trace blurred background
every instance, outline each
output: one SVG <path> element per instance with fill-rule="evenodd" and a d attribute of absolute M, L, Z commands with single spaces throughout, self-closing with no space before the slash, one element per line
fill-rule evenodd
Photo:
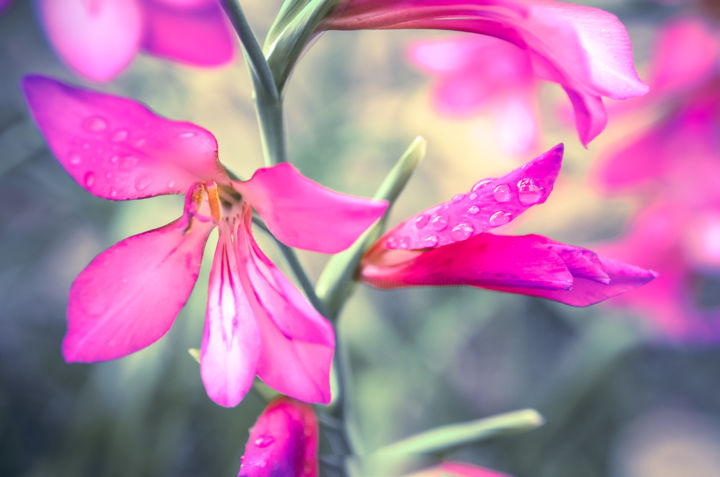
<path fill-rule="evenodd" d="M 163 116 L 195 122 L 216 134 L 223 163 L 245 178 L 263 164 L 248 75 L 240 59 L 220 69 L 200 70 L 141 55 L 111 84 L 93 85 L 76 76 L 57 60 L 37 21 L 31 1 L 17 0 L 0 16 L 0 406 L 0 476 L 236 476 L 248 429 L 265 404 L 252 392 L 236 409 L 221 409 L 204 395 L 197 364 L 185 350 L 200 346 L 211 249 L 191 299 L 168 334 L 153 346 L 122 360 L 92 364 L 65 364 L 60 353 L 67 296 L 72 281 L 94 256 L 124 237 L 165 224 L 180 215 L 183 198 L 167 197 L 116 203 L 96 198 L 79 187 L 53 158 L 28 114 L 18 86 L 21 76 L 36 72 L 142 101 Z M 526 407 L 537 408 L 549 421 L 539 430 L 460 449 L 447 458 L 473 463 L 521 477 L 714 477 L 720 475 L 720 353 L 711 333 L 701 339 L 680 339 L 655 325 L 652 312 L 612 303 L 581 309 L 532 298 L 459 287 L 381 291 L 360 285 L 344 310 L 339 333 L 350 349 L 354 417 L 365 449 L 372 449 L 425 429 Z M 566 95 L 555 84 L 542 84 L 537 92 L 541 139 L 521 154 L 503 151 L 487 109 L 457 118 L 441 114 L 432 105 L 433 78 L 408 61 L 407 50 L 414 41 L 449 36 L 431 32 L 363 32 L 324 34 L 302 58 L 285 93 L 290 157 L 301 171 L 330 188 L 370 196 L 413 137 L 422 134 L 428 140 L 428 154 L 393 210 L 391 224 L 467 190 L 479 179 L 501 175 L 561 141 L 567 148 L 562 174 L 548 202 L 532 209 L 501 233 L 537 233 L 577 245 L 600 248 L 624 239 L 627 224 L 650 200 L 635 193 L 605 194 L 592 177 L 598 164 L 637 130 L 661 119 L 669 107 L 651 109 L 628 121 L 621 106 L 612 105 L 610 127 L 586 149 L 578 142 Z M 591 4 L 617 14 L 629 30 L 641 78 L 647 79 L 656 39 L 666 21 L 699 14 L 711 29 L 713 2 L 598 0 Z M 710 321 L 717 305 L 718 268 L 706 267 L 688 284 L 711 298 L 694 303 Z M 247 0 L 242 2 L 259 37 L 263 37 L 281 1 Z M 300 255 L 314 279 L 328 257 L 308 253 Z M 261 239 L 263 248 L 278 265 L 284 265 L 272 242 Z"/>

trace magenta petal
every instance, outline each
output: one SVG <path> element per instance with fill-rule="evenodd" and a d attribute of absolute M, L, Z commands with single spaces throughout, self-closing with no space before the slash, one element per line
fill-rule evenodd
<path fill-rule="evenodd" d="M 351 196 L 335 192 L 305 177 L 290 164 L 284 163 L 268 168 L 259 169 L 250 180 L 242 182 L 234 182 L 235 187 L 246 199 L 259 214 L 272 233 L 280 240 L 290 246 L 325 253 L 336 253 L 350 246 L 366 228 L 381 217 L 387 207 L 387 202 Z"/>
<path fill-rule="evenodd" d="M 0 13 L 1 13 L 9 6 L 12 1 L 13 0 L 0 0 Z"/>
<path fill-rule="evenodd" d="M 493 228 L 506 224 L 530 207 L 544 202 L 550 194 L 562 163 L 563 145 L 560 144 L 517 169 L 498 179 L 488 179 L 479 181 L 468 194 L 459 194 L 449 201 L 426 210 L 401 223 L 386 234 L 383 239 L 387 249 L 423 249 L 437 247 L 464 240 Z"/>
<path fill-rule="evenodd" d="M 201 372 L 204 385 L 209 397 L 218 404 L 231 408 L 240 402 L 253 384 L 260 353 L 260 338 L 257 323 L 243 286 L 243 279 L 238 272 L 237 258 L 232 244 L 227 237 L 229 230 L 223 229 L 215 255 L 210 277 L 207 311 L 201 353 Z"/>
<path fill-rule="evenodd" d="M 137 0 L 108 0 L 88 2 L 87 0 L 40 0 L 38 8 L 39 14 L 50 42 L 63 60 L 83 75 L 95 81 L 107 81 L 124 69 L 138 51 L 143 32 L 143 17 Z"/>
<path fill-rule="evenodd" d="M 166 333 L 189 296 L 198 276 L 204 247 L 213 224 L 193 221 L 191 228 L 187 216 L 160 228 L 125 239 L 96 257 L 75 280 L 70 291 L 68 309 L 68 329 L 63 344 L 63 355 L 67 361 L 89 362 L 113 359 L 128 355 L 153 343 Z"/>
<path fill-rule="evenodd" d="M 224 174 L 217 160 L 217 143 L 213 135 L 204 129 L 190 123 L 173 121 L 158 116 L 144 106 L 128 99 L 68 86 L 55 80 L 40 76 L 28 76 L 23 79 L 22 87 L 34 118 L 54 154 L 69 174 L 88 191 L 100 197 L 118 200 L 143 198 L 161 194 L 184 193 L 196 182 L 211 180 L 222 180 Z"/>
<path fill-rule="evenodd" d="M 161 1 L 148 1 L 145 7 L 146 31 L 143 45 L 146 50 L 155 55 L 198 66 L 216 66 L 224 64 L 232 60 L 234 55 L 234 38 L 231 34 L 220 6 L 216 2 L 198 1 Z"/>
<path fill-rule="evenodd" d="M 256 301 L 254 305 L 262 342 L 260 361 L 258 365 L 258 375 L 267 384 L 282 393 L 303 401 L 328 403 L 331 399 L 329 376 L 334 349 L 334 333 L 331 324 L 319 314 L 285 276 L 270 261 L 258 247 L 251 235 L 248 223 L 245 227 L 241 224 L 237 234 L 239 258 L 245 265 L 251 288 L 245 291 L 253 294 Z"/>
<path fill-rule="evenodd" d="M 460 242 L 422 252 L 387 252 L 386 256 L 380 255 L 367 257 L 361 272 L 362 279 L 370 284 L 383 288 L 423 285 L 445 286 L 450 285 L 468 285 L 494 290 L 542 297 L 577 306 L 584 306 L 599 302 L 645 284 L 655 278 L 654 272 L 611 260 L 598 257 L 591 251 L 565 244 L 559 243 L 538 235 L 514 236 L 500 236 L 489 234 L 482 234 Z M 393 254 L 402 254 L 395 261 L 391 258 Z"/>
<path fill-rule="evenodd" d="M 283 396 L 270 402 L 251 430 L 242 459 L 239 477 L 282 477 L 287 476 L 318 477 L 318 430 L 317 421 L 312 406 Z"/>

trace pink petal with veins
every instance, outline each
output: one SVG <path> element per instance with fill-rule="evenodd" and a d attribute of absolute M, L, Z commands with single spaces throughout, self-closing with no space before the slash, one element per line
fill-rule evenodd
<path fill-rule="evenodd" d="M 239 226 L 237 233 L 239 261 L 244 265 L 248 280 L 246 294 L 251 297 L 251 301 L 259 327 L 262 344 L 258 375 L 267 384 L 282 393 L 303 401 L 328 403 L 331 399 L 329 377 L 335 341 L 332 326 L 310 304 L 307 300 L 262 252 L 252 238 L 248 214 L 246 218 L 247 223 Z"/>
<path fill-rule="evenodd" d="M 141 6 L 137 0 L 98 0 L 89 2 L 85 0 L 40 0 L 38 7 L 39 15 L 51 44 L 63 60 L 83 75 L 94 81 L 107 81 L 126 67 L 138 51 L 143 34 L 144 27 Z"/>
<path fill-rule="evenodd" d="M 23 79 L 22 87 L 34 118 L 55 156 L 71 176 L 88 191 L 99 197 L 117 200 L 136 199 L 164 194 L 185 193 L 194 183 L 209 180 L 223 181 L 226 176 L 217 159 L 217 143 L 213 135 L 205 129 L 187 122 L 172 121 L 158 116 L 144 106 L 128 99 L 68 86 L 56 80 L 40 76 L 28 76 Z"/>
<path fill-rule="evenodd" d="M 305 177 L 290 164 L 284 163 L 269 168 L 259 169 L 249 181 L 232 183 L 258 213 L 271 231 L 278 239 L 290 246 L 325 253 L 336 253 L 350 246 L 364 230 L 381 217 L 387 207 L 386 201 L 361 198 L 335 192 Z"/>
<path fill-rule="evenodd" d="M 317 420 L 311 406 L 286 397 L 280 397 L 273 400 L 264 410 L 251 430 L 245 449 L 238 477 L 277 477 L 281 476 L 318 477 L 318 429 Z"/>
<path fill-rule="evenodd" d="M 223 12 L 217 2 L 187 1 L 168 1 L 160 2 L 156 0 L 145 5 L 146 30 L 143 45 L 145 49 L 154 55 L 197 66 L 217 66 L 230 62 L 234 56 L 234 38 L 230 31 Z"/>
<path fill-rule="evenodd" d="M 220 224 L 220 239 L 216 250 L 210 277 L 207 310 L 201 353 L 201 374 L 205 388 L 210 398 L 218 404 L 228 407 L 237 406 L 253 384 L 260 355 L 260 336 L 254 312 L 245 291 L 247 278 L 239 273 L 237 257 L 227 224 Z"/>
<path fill-rule="evenodd" d="M 564 145 L 560 144 L 519 168 L 498 179 L 488 179 L 480 181 L 466 194 L 459 194 L 449 201 L 426 210 L 406 220 L 384 235 L 381 241 L 370 250 L 369 255 L 376 253 L 382 248 L 393 249 L 424 249 L 437 247 L 464 240 L 491 229 L 508 223 L 530 207 L 544 202 L 550 194 L 561 166 Z"/>
<path fill-rule="evenodd" d="M 542 297 L 577 306 L 586 306 L 606 299 L 647 283 L 656 276 L 653 272 L 619 262 L 601 258 L 589 250 L 556 242 L 538 235 L 512 236 L 501 236 L 489 234 L 480 234 L 466 240 L 421 252 L 401 252 L 395 260 L 391 259 L 393 252 L 388 252 L 384 262 L 371 256 L 365 258 L 361 272 L 362 280 L 381 288 L 392 288 L 423 285 L 428 286 L 467 285 L 494 290 Z"/>
<path fill-rule="evenodd" d="M 78 276 L 71 287 L 68 308 L 68 329 L 63 344 L 63 355 L 67 361 L 91 362 L 119 358 L 149 346 L 165 334 L 188 298 L 197 279 L 205 244 L 214 224 L 192 220 L 188 215 L 163 227 L 124 240 L 97 256 Z"/>

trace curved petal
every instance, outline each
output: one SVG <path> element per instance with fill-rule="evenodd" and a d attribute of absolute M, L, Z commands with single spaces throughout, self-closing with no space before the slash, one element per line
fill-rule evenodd
<path fill-rule="evenodd" d="M 217 143 L 213 135 L 201 127 L 185 122 L 172 121 L 158 116 L 144 106 L 128 99 L 69 86 L 50 78 L 39 76 L 28 76 L 23 79 L 22 87 L 34 119 L 58 160 L 72 177 L 88 191 L 100 197 L 118 200 L 143 198 L 161 194 L 184 193 L 196 182 L 211 180 L 222 180 L 224 174 L 217 159 Z"/>
<path fill-rule="evenodd" d="M 335 192 L 305 177 L 290 164 L 284 163 L 268 168 L 258 169 L 250 180 L 242 182 L 234 182 L 234 186 L 246 199 L 259 214 L 273 234 L 280 240 L 290 246 L 325 253 L 336 253 L 350 246 L 366 228 L 381 217 L 387 207 L 386 201 L 361 198 Z"/>
<path fill-rule="evenodd" d="M 94 81 L 108 81 L 128 65 L 138 50 L 143 32 L 143 21 L 141 9 L 137 0 L 103 0 L 89 2 L 85 0 L 67 0 L 60 2 L 53 0 L 39 0 L 38 11 L 48 37 L 61 59 L 83 75 Z"/>
<path fill-rule="evenodd" d="M 317 458 L 318 438 L 317 420 L 311 406 L 286 397 L 280 397 L 273 400 L 265 409 L 251 430 L 242 460 L 238 477 L 264 477 L 287 476 L 318 477 L 318 462 Z"/>
<path fill-rule="evenodd" d="M 361 272 L 362 279 L 372 285 L 384 288 L 424 285 L 442 286 L 451 285 L 467 285 L 494 290 L 542 297 L 577 306 L 585 306 L 599 302 L 647 283 L 656 276 L 654 272 L 600 257 L 588 250 L 556 242 L 538 235 L 514 236 L 500 236 L 489 234 L 481 234 L 464 241 L 406 256 L 404 261 L 389 265 L 365 260 Z"/>
<path fill-rule="evenodd" d="M 237 268 L 238 264 L 233 245 L 229 237 L 230 232 L 226 225 L 221 225 L 220 238 L 216 251 L 210 276 L 207 311 L 201 353 L 201 373 L 203 382 L 209 397 L 218 404 L 228 407 L 236 406 L 250 389 L 253 383 L 260 354 L 260 338 L 257 323 L 251 306 L 247 297 Z"/>
<path fill-rule="evenodd" d="M 331 399 L 329 377 L 335 341 L 332 326 L 310 304 L 285 276 L 270 261 L 258 247 L 250 233 L 250 216 L 248 212 L 245 224 L 240 224 L 237 232 L 238 258 L 249 278 L 246 291 L 254 308 L 261 336 L 262 346 L 257 375 L 267 384 L 282 393 L 303 401 L 328 403 Z"/>
<path fill-rule="evenodd" d="M 536 74 L 541 77 L 558 83 L 571 94 L 574 105 L 594 103 L 585 112 L 593 115 L 601 106 L 601 96 L 622 99 L 643 95 L 649 89 L 638 77 L 633 64 L 630 40 L 624 27 L 614 15 L 599 9 L 549 0 L 498 0 L 488 1 L 466 0 L 462 1 L 432 0 L 420 3 L 413 0 L 345 0 L 319 26 L 319 30 L 390 29 L 438 29 L 471 32 L 500 38 L 526 50 L 531 55 Z M 602 129 L 603 118 L 583 121 L 597 126 L 579 130 L 582 142 L 587 143 Z"/>
<path fill-rule="evenodd" d="M 234 56 L 234 38 L 231 34 L 224 15 L 217 2 L 193 0 L 165 0 L 161 2 L 156 0 L 147 3 L 145 7 L 146 29 L 143 46 L 150 54 L 198 66 L 217 66 L 230 62 Z"/>
<path fill-rule="evenodd" d="M 428 469 L 409 475 L 408 477 L 510 477 L 509 475 L 468 464 L 448 461 L 432 468 Z"/>
<path fill-rule="evenodd" d="M 459 194 L 449 201 L 426 210 L 406 220 L 391 230 L 371 249 L 370 254 L 382 253 L 383 249 L 424 249 L 438 247 L 463 240 L 509 222 L 530 207 L 544 202 L 550 194 L 562 163 L 563 145 L 561 144 L 498 179 L 485 179 L 475 184 L 468 194 Z"/>
<path fill-rule="evenodd" d="M 63 344 L 63 355 L 67 361 L 89 362 L 113 359 L 125 356 L 152 344 L 166 333 L 189 296 L 197 279 L 205 244 L 214 224 L 195 220 L 186 216 L 161 228 L 125 239 L 96 257 L 74 281 L 70 291 L 68 309 L 68 329 Z"/>

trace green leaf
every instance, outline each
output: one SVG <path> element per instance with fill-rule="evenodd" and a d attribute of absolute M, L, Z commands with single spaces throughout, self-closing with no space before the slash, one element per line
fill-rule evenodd
<path fill-rule="evenodd" d="M 541 426 L 544 422 L 543 418 L 535 409 L 524 409 L 473 421 L 439 427 L 401 440 L 375 451 L 372 455 L 376 457 L 426 454 L 435 453 L 471 443 L 499 436 L 529 431 Z"/>
<path fill-rule="evenodd" d="M 332 257 L 321 274 L 315 288 L 317 295 L 324 304 L 331 320 L 336 317 L 347 297 L 351 292 L 357 269 L 364 253 L 380 236 L 385 229 L 387 218 L 393 205 L 419 163 L 426 153 L 426 142 L 424 138 L 417 137 L 398 161 L 386 177 L 374 196 L 375 199 L 381 199 L 389 201 L 389 206 L 380 220 L 367 229 L 353 245 L 346 250 Z"/>

